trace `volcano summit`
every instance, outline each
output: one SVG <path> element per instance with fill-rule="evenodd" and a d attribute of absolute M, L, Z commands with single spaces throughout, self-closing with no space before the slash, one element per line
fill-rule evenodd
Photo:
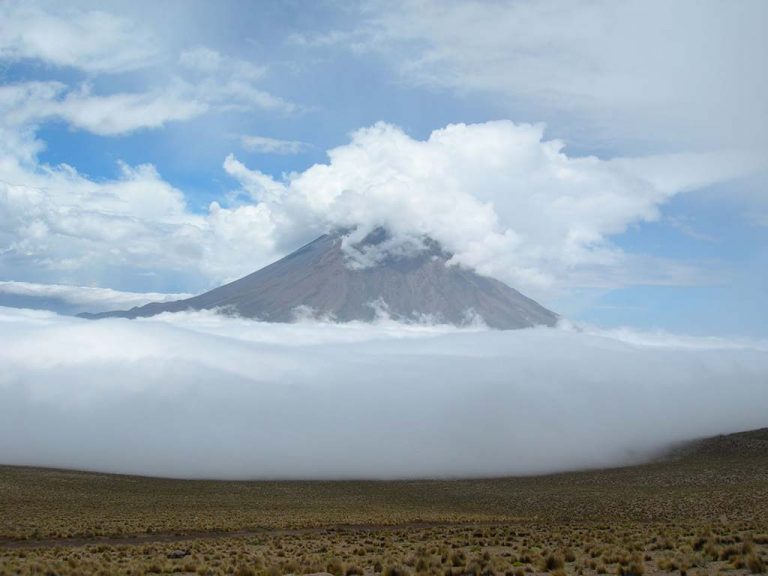
<path fill-rule="evenodd" d="M 515 329 L 540 325 L 553 326 L 557 321 L 557 315 L 500 281 L 480 275 L 470 269 L 449 263 L 451 255 L 432 240 L 426 240 L 419 250 L 385 254 L 365 266 L 351 260 L 345 249 L 345 236 L 339 232 L 324 235 L 283 258 L 245 277 L 192 298 L 162 303 L 152 303 L 128 310 L 81 315 L 93 319 L 112 317 L 136 318 L 189 310 L 216 310 L 229 314 L 271 322 L 290 322 L 307 315 L 343 322 L 373 320 L 382 313 L 401 322 L 428 322 L 467 325 L 479 320 L 495 329 Z M 352 248 L 362 254 L 371 254 L 389 238 L 384 231 L 378 229 Z"/>

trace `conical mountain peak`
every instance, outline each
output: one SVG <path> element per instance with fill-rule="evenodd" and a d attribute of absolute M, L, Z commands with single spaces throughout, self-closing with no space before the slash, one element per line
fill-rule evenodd
<path fill-rule="evenodd" d="M 509 329 L 556 324 L 558 316 L 500 281 L 480 275 L 468 268 L 447 264 L 452 256 L 431 238 L 418 238 L 405 242 L 395 239 L 381 227 L 358 239 L 347 231 L 336 231 L 322 236 L 283 258 L 245 277 L 195 297 L 166 303 L 153 303 L 126 311 L 85 315 L 90 318 L 117 317 L 135 318 L 188 310 L 214 310 L 269 322 L 291 322 L 308 314 L 341 322 L 374 320 L 383 313 L 398 321 L 442 323 L 464 325 L 480 320 L 492 328 Z"/>

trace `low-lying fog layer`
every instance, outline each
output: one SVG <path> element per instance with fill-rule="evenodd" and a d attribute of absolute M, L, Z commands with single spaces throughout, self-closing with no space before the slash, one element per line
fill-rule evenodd
<path fill-rule="evenodd" d="M 521 474 L 617 464 L 637 460 L 675 440 L 768 426 L 768 342 L 703 339 L 624 331 L 545 329 L 499 332 L 476 328 L 408 327 L 382 321 L 379 325 L 266 324 L 199 313 L 132 321 L 119 319 L 91 322 L 48 313 L 0 308 L 0 462 L 179 477 L 244 478 L 383 478 Z"/>

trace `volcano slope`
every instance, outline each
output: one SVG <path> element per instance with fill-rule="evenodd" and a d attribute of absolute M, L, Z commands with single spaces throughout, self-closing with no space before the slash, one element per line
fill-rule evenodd
<path fill-rule="evenodd" d="M 457 576 L 461 574 L 520 576 L 527 574 L 735 574 L 762 573 L 768 560 L 768 428 L 680 445 L 657 461 L 645 465 L 530 477 L 468 480 L 387 482 L 230 482 L 171 480 L 0 466 L 0 574 L 140 574 L 157 573 L 270 575 L 329 572 L 337 576 L 364 574 Z"/>
<path fill-rule="evenodd" d="M 420 249 L 403 254 L 382 255 L 370 265 L 360 266 L 350 261 L 343 245 L 345 237 L 340 233 L 324 235 L 276 262 L 245 277 L 192 298 L 164 303 L 152 303 L 129 310 L 80 315 L 92 319 L 112 317 L 135 318 L 189 310 L 211 310 L 271 322 L 290 322 L 306 314 L 341 322 L 359 321 L 370 322 L 382 313 L 401 322 L 431 322 L 465 325 L 479 320 L 494 329 L 515 329 L 541 325 L 552 326 L 559 320 L 557 315 L 504 283 L 450 262 L 452 255 L 443 250 L 436 242 L 426 239 Z M 361 255 L 375 252 L 388 238 L 386 231 L 378 230 L 351 248 Z"/>

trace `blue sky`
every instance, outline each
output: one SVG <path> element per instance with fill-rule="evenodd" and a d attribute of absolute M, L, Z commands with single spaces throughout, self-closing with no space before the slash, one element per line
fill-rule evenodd
<path fill-rule="evenodd" d="M 768 5 L 764 2 L 559 2 L 403 2 L 109 2 L 4 2 L 0 14 L 0 281 L 89 286 L 136 292 L 197 292 L 255 270 L 334 225 L 390 226 L 403 241 L 427 233 L 450 245 L 460 263 L 501 279 L 576 321 L 703 334 L 767 336 L 768 184 Z"/>

